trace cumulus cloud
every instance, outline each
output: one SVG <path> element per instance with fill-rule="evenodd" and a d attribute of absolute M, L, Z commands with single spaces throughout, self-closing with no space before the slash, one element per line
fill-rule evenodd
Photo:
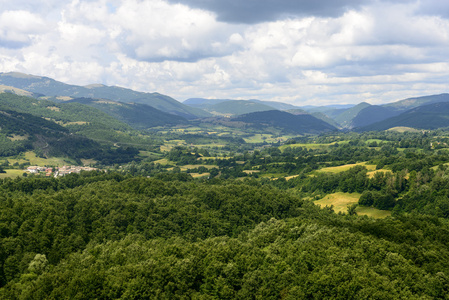
<path fill-rule="evenodd" d="M 143 91 L 159 91 L 181 100 L 190 97 L 236 98 L 243 99 L 256 98 L 302 104 L 369 101 L 375 103 L 424 94 L 444 92 L 449 75 L 447 52 L 449 41 L 449 21 L 445 17 L 446 6 L 436 0 L 368 1 L 335 0 L 331 1 L 263 0 L 257 1 L 141 0 L 73 0 L 69 2 L 52 0 L 40 1 L 23 0 L 13 1 L 0 0 L 4 9 L 0 15 L 0 71 L 16 71 L 53 77 L 58 80 L 76 84 L 100 83 L 123 86 Z"/>
<path fill-rule="evenodd" d="M 276 20 L 280 17 L 293 16 L 298 17 L 310 16 L 310 15 L 322 17 L 336 17 L 351 9 L 356 9 L 369 1 L 365 0 L 328 0 L 324 1 L 304 0 L 229 0 L 225 1 L 219 0 L 212 0 L 208 1 L 200 0 L 169 0 L 173 3 L 182 3 L 194 7 L 200 8 L 214 12 L 220 21 L 235 23 L 244 23 L 251 24 Z"/>
<path fill-rule="evenodd" d="M 21 10 L 9 10 L 7 11 L 3 11 L 0 15 L 0 46 L 8 48 L 20 48 L 30 44 L 34 38 L 40 33 L 44 32 L 47 28 L 45 23 L 39 16 L 27 11 Z"/>

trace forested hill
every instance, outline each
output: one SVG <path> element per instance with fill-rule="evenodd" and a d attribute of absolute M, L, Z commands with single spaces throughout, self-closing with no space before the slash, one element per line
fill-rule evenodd
<path fill-rule="evenodd" d="M 258 128 L 271 127 L 280 128 L 285 131 L 299 134 L 308 133 L 318 133 L 331 131 L 336 129 L 335 127 L 319 119 L 307 114 L 299 115 L 295 115 L 285 112 L 274 110 L 273 111 L 255 112 L 232 118 L 233 121 L 242 122 Z"/>
<path fill-rule="evenodd" d="M 21 96 L 9 93 L 0 93 L 0 109 L 14 110 L 18 112 L 27 113 L 43 118 L 46 118 L 62 124 L 86 124 L 88 123 L 98 127 L 109 128 L 115 130 L 127 130 L 131 128 L 122 122 L 95 108 L 93 108 L 77 103 L 57 103 L 50 101 L 37 99 L 29 97 Z"/>
<path fill-rule="evenodd" d="M 118 120 L 127 124 L 136 129 L 145 129 L 158 126 L 173 126 L 183 124 L 187 124 L 188 122 L 185 118 L 164 112 L 145 104 L 133 103 L 125 103 L 100 99 L 82 98 L 79 98 L 72 100 L 66 102 L 70 103 L 79 103 L 96 108 L 104 112 Z"/>
<path fill-rule="evenodd" d="M 395 127 L 402 126 L 420 129 L 435 129 L 449 126 L 449 102 L 441 102 L 421 106 L 414 108 L 399 115 L 395 116 L 374 124 L 373 124 L 357 129 L 361 131 L 384 130 Z"/>
<path fill-rule="evenodd" d="M 128 103 L 139 103 L 146 104 L 163 111 L 169 113 L 192 119 L 194 118 L 211 116 L 209 114 L 199 109 L 190 107 L 181 103 L 170 97 L 159 93 L 149 93 L 139 92 L 129 89 L 112 86 L 112 87 L 99 84 L 84 86 L 71 85 L 63 83 L 47 77 L 34 76 L 15 72 L 9 73 L 0 73 L 0 84 L 14 87 L 45 96 L 54 97 L 55 101 L 63 96 L 67 97 L 78 98 L 82 97 L 106 99 Z"/>
<path fill-rule="evenodd" d="M 152 178 L 127 178 L 118 174 L 93 173 L 72 174 L 62 178 L 26 178 L 15 180 L 0 180 L 0 299 L 7 299 L 209 299 L 330 299 L 334 298 L 355 299 L 418 299 L 442 299 L 449 292 L 448 223 L 435 218 L 415 215 L 379 220 L 334 214 L 331 208 L 322 209 L 291 194 L 254 181 L 224 181 L 197 182 L 182 174 Z"/>

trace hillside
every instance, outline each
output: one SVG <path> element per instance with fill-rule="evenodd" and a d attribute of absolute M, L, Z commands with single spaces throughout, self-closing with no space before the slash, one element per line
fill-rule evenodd
<path fill-rule="evenodd" d="M 55 100 L 61 97 L 82 98 L 80 97 L 106 99 L 128 103 L 132 102 L 137 103 L 146 104 L 165 112 L 181 116 L 188 119 L 192 119 L 200 117 L 206 117 L 210 115 L 206 112 L 183 104 L 168 96 L 157 93 L 147 93 L 139 92 L 124 88 L 112 86 L 98 85 L 79 86 L 66 84 L 47 77 L 33 76 L 20 73 L 10 72 L 12 73 L 0 73 L 0 84 L 17 88 L 34 93 L 51 97 Z"/>
<path fill-rule="evenodd" d="M 62 125 L 85 125 L 89 124 L 101 128 L 109 128 L 113 130 L 128 130 L 132 128 L 120 121 L 97 109 L 78 103 L 57 103 L 46 100 L 41 100 L 29 97 L 16 95 L 9 93 L 0 93 L 0 109 L 6 109 L 24 113 L 28 113 L 33 115 L 60 123 Z"/>
<path fill-rule="evenodd" d="M 145 104 L 131 103 L 125 103 L 98 99 L 82 98 L 78 98 L 73 100 L 67 101 L 67 103 L 80 103 L 100 110 L 120 121 L 125 123 L 136 129 L 145 129 L 158 126 L 173 126 L 181 124 L 187 124 L 188 122 L 185 118 L 164 112 Z"/>
<path fill-rule="evenodd" d="M 355 106 L 345 110 L 341 113 L 339 114 L 335 117 L 333 119 L 344 128 L 352 128 L 352 122 L 354 118 L 358 115 L 360 111 L 370 106 L 371 105 L 365 102 L 361 102 L 363 103 L 360 103 Z"/>
<path fill-rule="evenodd" d="M 419 129 L 435 129 L 449 126 L 449 102 L 440 102 L 431 104 L 420 106 L 407 111 L 401 114 L 373 124 L 360 128 L 359 131 L 386 130 L 390 128 L 402 126 L 405 127 L 409 127 Z"/>
<path fill-rule="evenodd" d="M 79 103 L 56 103 L 51 101 L 38 99 L 7 93 L 0 93 L 0 109 L 5 110 L 11 110 L 20 113 L 25 113 L 50 121 L 67 129 L 71 133 L 75 135 L 84 137 L 102 144 L 102 147 L 94 146 L 98 148 L 107 151 L 111 146 L 120 144 L 133 146 L 140 145 L 139 148 L 148 150 L 158 147 L 157 142 L 150 135 L 143 137 L 137 135 L 130 126 L 112 117 L 99 109 Z M 94 156 L 99 151 L 92 151 Z"/>
<path fill-rule="evenodd" d="M 1 126 L 0 133 L 0 156 L 8 156 L 15 155 L 27 150 L 34 150 L 38 155 L 47 157 L 54 156 L 68 157 L 76 159 L 87 158 L 99 158 L 98 155 L 102 152 L 99 144 L 87 138 L 69 133 L 67 129 L 55 123 L 33 115 L 9 110 L 0 110 L 0 122 Z"/>
<path fill-rule="evenodd" d="M 298 134 L 302 134 L 306 133 L 313 134 L 336 130 L 337 129 L 333 126 L 308 114 L 299 115 L 295 115 L 285 112 L 274 110 L 270 110 L 272 111 L 256 112 L 243 115 L 232 118 L 232 121 L 245 123 L 253 127 L 261 128 L 266 127 L 273 127 L 282 129 L 284 131 Z"/>
<path fill-rule="evenodd" d="M 371 105 L 363 109 L 352 119 L 350 127 L 353 128 L 362 127 L 382 121 L 400 114 L 400 112 L 396 110 L 391 107 L 385 106 Z"/>
<path fill-rule="evenodd" d="M 431 95 L 406 99 L 387 104 L 383 105 L 385 107 L 392 108 L 400 111 L 404 111 L 413 108 L 428 104 L 436 103 L 441 102 L 449 102 L 449 94 L 445 93 L 437 95 Z"/>

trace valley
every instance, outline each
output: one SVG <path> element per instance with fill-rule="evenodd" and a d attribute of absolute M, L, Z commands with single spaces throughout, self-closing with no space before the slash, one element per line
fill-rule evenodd
<path fill-rule="evenodd" d="M 0 299 L 90 298 L 115 299 L 188 299 L 280 299 L 334 298 L 357 299 L 382 298 L 443 299 L 449 292 L 449 249 L 449 94 L 443 94 L 403 100 L 383 105 L 360 104 L 316 107 L 302 107 L 272 101 L 192 98 L 181 103 L 169 96 L 101 85 L 78 86 L 65 84 L 49 78 L 16 73 L 0 73 L 0 165 Z"/>

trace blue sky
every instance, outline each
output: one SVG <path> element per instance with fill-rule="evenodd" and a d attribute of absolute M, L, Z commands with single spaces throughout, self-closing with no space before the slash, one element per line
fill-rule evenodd
<path fill-rule="evenodd" d="M 299 105 L 314 105 L 368 102 L 376 105 L 409 97 L 449 92 L 449 1 L 429 0 L 366 1 L 362 0 L 226 0 L 129 0 L 125 1 L 91 0 L 62 1 L 56 0 L 0 0 L 0 72 L 15 71 L 50 77 L 68 83 L 82 85 L 97 83 L 120 86 L 148 92 L 159 92 L 171 96 L 180 101 L 193 97 L 273 100 Z"/>

